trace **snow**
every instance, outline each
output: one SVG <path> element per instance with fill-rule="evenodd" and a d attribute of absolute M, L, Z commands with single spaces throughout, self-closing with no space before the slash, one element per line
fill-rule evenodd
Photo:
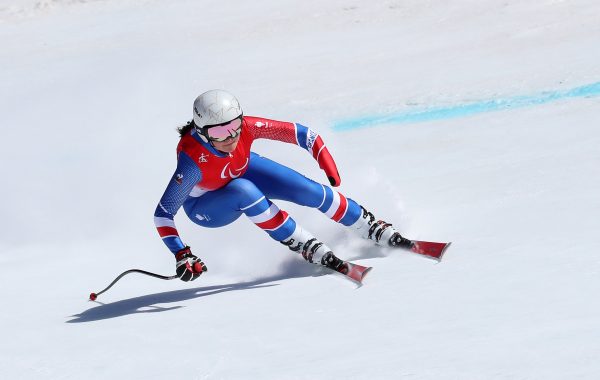
<path fill-rule="evenodd" d="M 1 313 L 0 373 L 3 378 L 40 379 L 170 378 L 180 376 L 202 379 L 393 379 L 596 379 L 600 374 L 600 308 L 597 295 L 600 284 L 600 260 L 595 253 L 600 225 L 600 131 L 600 98 L 596 94 L 461 116 L 339 130 L 333 127 L 342 120 L 358 120 L 552 92 L 558 93 L 600 82 L 600 3 L 591 0 L 499 1 L 260 1 L 28 1 L 0 0 L 0 129 L 3 218 L 0 240 Z M 414 238 L 454 242 L 441 263 L 374 247 L 312 210 L 279 202 L 296 220 L 334 248 L 337 255 L 374 268 L 360 289 L 336 275 L 306 264 L 243 218 L 223 229 L 207 230 L 195 226 L 181 213 L 176 219 L 183 238 L 208 265 L 209 271 L 195 282 L 164 281 L 132 273 L 93 303 L 87 300 L 88 293 L 100 290 L 127 268 L 139 268 L 167 275 L 174 273 L 174 262 L 153 228 L 152 213 L 175 166 L 176 127 L 190 118 L 193 97 L 210 88 L 226 88 L 238 96 L 247 114 L 300 122 L 321 132 L 337 162 L 343 179 L 340 190 Z M 327 180 L 309 155 L 291 145 L 259 141 L 254 149 L 321 181 Z"/>

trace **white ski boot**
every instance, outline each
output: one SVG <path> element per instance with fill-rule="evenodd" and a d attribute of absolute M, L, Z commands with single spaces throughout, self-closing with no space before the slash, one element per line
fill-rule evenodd
<path fill-rule="evenodd" d="M 281 243 L 287 246 L 292 251 L 300 253 L 307 262 L 322 265 L 341 273 L 344 274 L 348 271 L 347 266 L 344 261 L 336 257 L 328 246 L 318 240 L 309 232 L 297 225 L 291 236 L 281 241 Z"/>
<path fill-rule="evenodd" d="M 395 230 L 391 224 L 381 220 L 376 220 L 373 214 L 361 206 L 362 212 L 359 218 L 351 227 L 355 228 L 363 238 L 371 240 L 380 245 L 385 245 L 410 249 L 414 243 L 410 240 L 402 237 L 400 233 Z"/>

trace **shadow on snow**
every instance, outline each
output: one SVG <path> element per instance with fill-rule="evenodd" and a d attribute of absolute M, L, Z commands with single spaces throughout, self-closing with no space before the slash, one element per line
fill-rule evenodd
<path fill-rule="evenodd" d="M 311 265 L 297 265 L 298 263 L 288 262 L 282 264 L 281 273 L 251 281 L 202 287 L 151 294 L 110 303 L 106 304 L 94 300 L 97 305 L 78 314 L 72 315 L 72 319 L 65 323 L 76 323 L 96 321 L 141 313 L 149 313 L 169 311 L 183 307 L 178 305 L 170 307 L 157 306 L 157 304 L 167 304 L 189 300 L 231 291 L 250 290 L 278 286 L 279 284 L 272 282 L 295 278 L 310 277 L 318 277 L 330 273 L 327 269 Z"/>
<path fill-rule="evenodd" d="M 330 270 L 316 265 L 307 265 L 294 260 L 283 262 L 277 274 L 250 281 L 193 288 L 146 295 L 106 304 L 94 300 L 95 306 L 79 314 L 71 315 L 72 319 L 65 323 L 73 323 L 90 322 L 141 313 L 150 313 L 167 311 L 177 309 L 184 306 L 161 307 L 156 304 L 166 304 L 210 296 L 226 292 L 256 289 L 278 286 L 275 282 L 294 278 L 317 277 L 332 273 Z M 358 249 L 356 254 L 351 256 L 345 255 L 339 255 L 343 259 L 351 261 L 373 258 L 386 257 L 386 253 L 380 247 L 371 246 Z"/>

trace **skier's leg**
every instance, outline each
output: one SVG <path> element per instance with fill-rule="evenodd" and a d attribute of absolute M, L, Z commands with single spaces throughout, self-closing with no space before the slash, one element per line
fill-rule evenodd
<path fill-rule="evenodd" d="M 361 207 L 353 200 L 334 190 L 330 187 L 316 182 L 288 167 L 252 152 L 248 170 L 243 176 L 255 183 L 269 198 L 289 201 L 301 205 L 318 209 L 331 219 L 347 226 L 354 224 L 359 218 L 361 214 Z"/>
<path fill-rule="evenodd" d="M 337 270 L 343 262 L 336 258 L 329 247 L 319 241 L 309 232 L 300 227 L 285 211 L 281 210 L 267 198 L 263 192 L 250 180 L 243 178 L 236 178 L 224 187 L 215 191 L 210 191 L 196 198 L 190 198 L 184 204 L 184 210 L 190 219 L 201 226 L 215 228 L 230 224 L 244 214 L 254 223 L 270 235 L 273 239 L 286 245 L 293 251 L 300 253 L 310 263 L 321 264 Z"/>
<path fill-rule="evenodd" d="M 317 208 L 331 219 L 356 230 L 361 237 L 372 240 L 379 244 L 388 244 L 394 246 L 408 246 L 412 243 L 400 235 L 390 224 L 380 220 L 376 220 L 374 216 L 361 205 L 328 186 L 317 183 L 292 169 L 262 156 L 252 153 L 248 170 L 243 176 L 251 180 L 270 198 L 290 201 L 300 205 Z"/>

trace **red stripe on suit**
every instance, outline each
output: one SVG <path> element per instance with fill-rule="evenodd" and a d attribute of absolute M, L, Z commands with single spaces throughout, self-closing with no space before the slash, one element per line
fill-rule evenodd
<path fill-rule="evenodd" d="M 285 221 L 288 216 L 288 213 L 282 210 L 280 210 L 274 217 L 264 222 L 258 223 L 255 224 L 262 229 L 267 230 L 273 230 L 281 226 Z"/>
<path fill-rule="evenodd" d="M 170 236 L 179 236 L 178 233 L 178 232 L 175 228 L 171 227 L 157 227 L 158 232 L 161 237 Z"/>
<path fill-rule="evenodd" d="M 334 215 L 333 214 L 332 220 L 338 222 L 342 219 L 346 212 L 348 205 L 347 199 L 346 198 L 343 194 L 339 193 L 338 192 L 340 199 L 340 204 L 337 210 Z"/>

